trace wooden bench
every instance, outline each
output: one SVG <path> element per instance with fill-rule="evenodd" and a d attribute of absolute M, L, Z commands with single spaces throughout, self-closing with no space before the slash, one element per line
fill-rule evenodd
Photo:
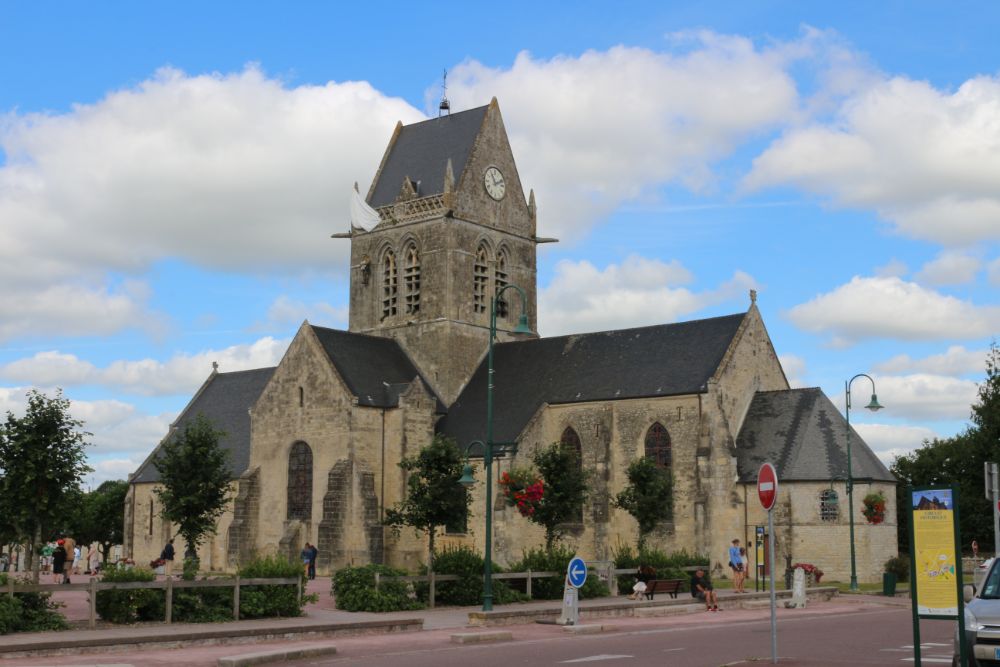
<path fill-rule="evenodd" d="M 647 583 L 647 587 L 645 593 L 646 599 L 653 600 L 656 593 L 664 593 L 669 594 L 672 598 L 676 598 L 684 583 L 685 580 L 671 579 L 669 580 L 652 580 Z"/>

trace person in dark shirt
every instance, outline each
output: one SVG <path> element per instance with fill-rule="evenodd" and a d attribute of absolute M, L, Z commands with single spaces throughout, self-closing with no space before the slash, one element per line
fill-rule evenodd
<path fill-rule="evenodd" d="M 65 543 L 63 539 L 57 540 L 57 546 L 53 552 L 52 557 L 52 562 L 53 584 L 64 583 L 65 579 L 65 565 L 67 558 L 67 552 L 64 545 Z"/>
<path fill-rule="evenodd" d="M 314 580 L 316 576 L 316 564 L 318 553 L 318 548 L 314 545 L 309 545 L 309 558 L 307 575 L 309 580 Z"/>
<path fill-rule="evenodd" d="M 717 597 L 715 592 L 703 569 L 698 569 L 695 573 L 691 580 L 691 590 L 692 596 L 706 603 L 706 611 L 718 611 Z"/>
<path fill-rule="evenodd" d="M 175 554 L 175 549 L 173 543 L 173 539 L 170 539 L 165 546 L 160 555 L 160 559 L 164 561 L 164 573 L 168 576 L 172 575 L 172 571 Z"/>

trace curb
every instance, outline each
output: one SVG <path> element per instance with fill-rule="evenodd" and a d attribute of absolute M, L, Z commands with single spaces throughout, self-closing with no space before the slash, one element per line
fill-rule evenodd
<path fill-rule="evenodd" d="M 218 667 L 243 667 L 254 665 L 295 660 L 335 654 L 337 650 L 335 646 L 319 646 L 307 648 L 267 651 L 219 658 L 217 662 Z"/>

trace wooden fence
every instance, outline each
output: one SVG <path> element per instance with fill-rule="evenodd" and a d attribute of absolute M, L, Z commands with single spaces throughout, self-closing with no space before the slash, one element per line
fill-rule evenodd
<path fill-rule="evenodd" d="M 97 616 L 96 605 L 98 591 L 119 590 L 165 589 L 165 622 L 169 624 L 172 620 L 173 590 L 179 589 L 223 587 L 233 589 L 233 619 L 239 621 L 240 591 L 241 586 L 262 585 L 296 585 L 297 599 L 302 597 L 302 583 L 300 578 L 241 578 L 237 576 L 233 578 L 222 578 L 187 581 L 168 577 L 164 580 L 145 582 L 103 582 L 93 578 L 87 584 L 15 584 L 14 578 L 9 578 L 3 592 L 12 596 L 16 593 L 47 592 L 51 593 L 63 591 L 81 590 L 89 592 L 89 629 L 95 629 Z"/>
<path fill-rule="evenodd" d="M 429 573 L 425 575 L 383 576 L 375 572 L 375 589 L 379 588 L 381 581 L 397 581 L 409 583 L 424 582 L 428 584 L 428 608 L 435 608 L 435 588 L 437 582 L 457 581 L 463 579 L 462 575 Z M 588 563 L 588 569 L 591 574 L 595 574 L 602 580 L 607 582 L 612 596 L 619 596 L 618 585 L 618 576 L 624 575 L 635 574 L 637 568 L 613 568 L 613 563 L 608 562 Z M 521 572 L 493 573 L 492 580 L 525 580 L 525 591 L 529 598 L 532 593 L 532 580 L 536 578 L 545 578 L 565 576 L 565 572 L 549 571 L 536 572 L 530 570 Z M 691 566 L 680 568 L 686 572 L 693 572 L 698 569 L 708 569 L 708 564 L 696 566 Z"/>

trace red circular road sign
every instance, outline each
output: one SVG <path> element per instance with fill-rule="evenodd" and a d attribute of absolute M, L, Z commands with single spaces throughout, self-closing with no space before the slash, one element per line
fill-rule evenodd
<path fill-rule="evenodd" d="M 760 501 L 764 509 L 770 511 L 773 507 L 777 498 L 778 484 L 778 479 L 775 469 L 771 463 L 764 463 L 759 470 L 757 484 L 757 488 Z"/>

